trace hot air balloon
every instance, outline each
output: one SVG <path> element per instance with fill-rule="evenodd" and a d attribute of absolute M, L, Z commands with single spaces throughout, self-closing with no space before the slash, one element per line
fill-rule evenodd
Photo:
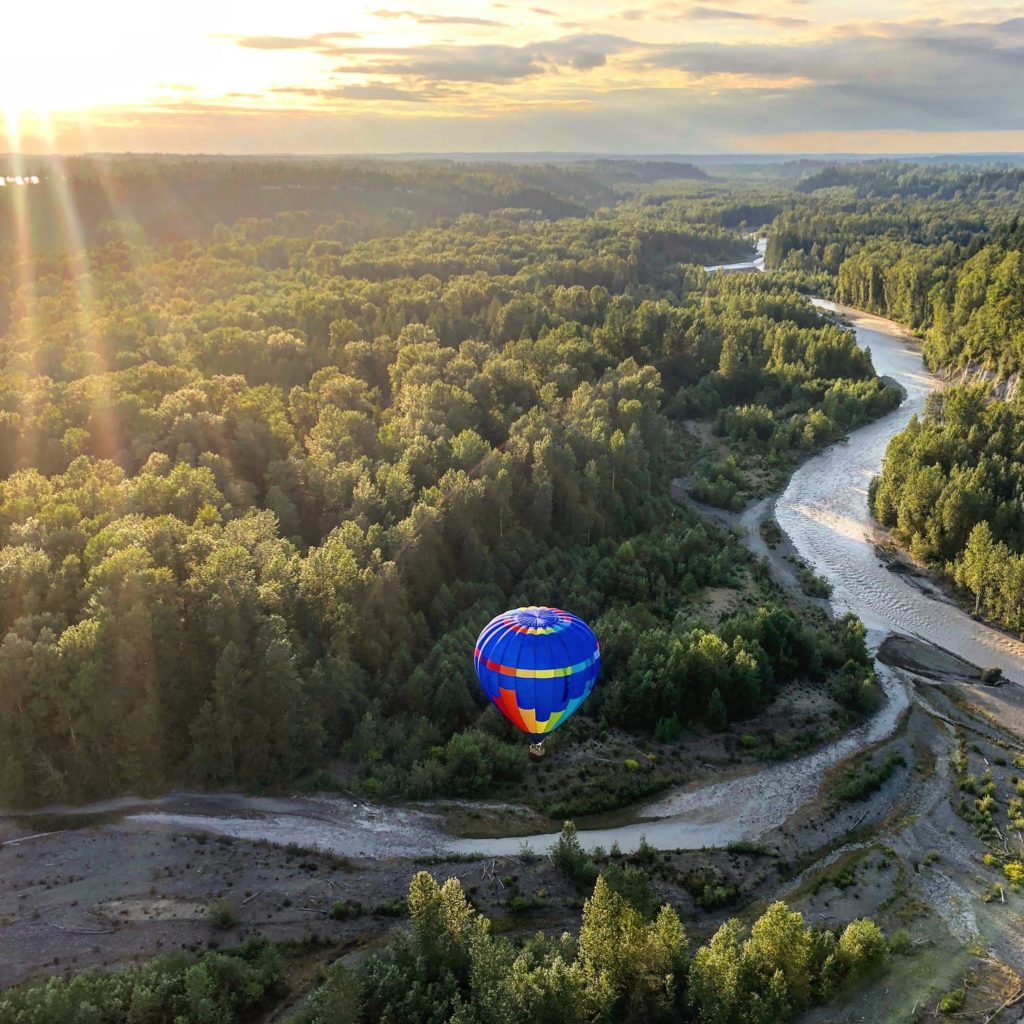
<path fill-rule="evenodd" d="M 481 632 L 476 643 L 474 661 L 477 676 L 486 695 L 513 724 L 535 740 L 530 749 L 535 754 L 543 754 L 543 741 L 546 735 L 568 720 L 592 690 L 600 669 L 599 644 L 592 630 L 575 615 L 557 608 L 529 606 L 509 610 L 493 618 Z"/>

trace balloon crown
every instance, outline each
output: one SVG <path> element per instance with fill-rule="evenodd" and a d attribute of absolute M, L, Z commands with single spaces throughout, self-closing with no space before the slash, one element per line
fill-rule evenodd
<path fill-rule="evenodd" d="M 512 617 L 517 625 L 529 628 L 539 628 L 552 626 L 558 622 L 560 617 L 555 610 L 545 607 L 527 607 L 518 609 L 514 612 Z"/>

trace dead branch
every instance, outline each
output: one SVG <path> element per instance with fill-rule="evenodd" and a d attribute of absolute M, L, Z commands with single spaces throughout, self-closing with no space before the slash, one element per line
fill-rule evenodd
<path fill-rule="evenodd" d="M 0 847 L 15 846 L 31 840 L 54 835 L 62 834 L 65 830 L 57 830 L 55 831 L 43 832 L 17 838 L 0 843 Z"/>
<path fill-rule="evenodd" d="M 983 1024 L 989 1024 L 1005 1009 L 1019 1002 L 1024 996 L 1024 987 L 1021 987 L 1002 1004 L 986 1017 Z"/>

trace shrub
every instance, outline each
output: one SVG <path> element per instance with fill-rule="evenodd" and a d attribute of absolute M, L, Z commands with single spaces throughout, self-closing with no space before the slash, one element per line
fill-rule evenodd
<path fill-rule="evenodd" d="M 578 885 L 591 885 L 596 878 L 597 871 L 592 859 L 583 849 L 578 838 L 576 826 L 571 820 L 566 820 L 558 839 L 551 849 L 551 859 L 555 867 Z"/>
<path fill-rule="evenodd" d="M 965 1004 L 966 1000 L 966 992 L 964 988 L 957 988 L 943 995 L 939 1002 L 938 1007 L 939 1012 L 945 1014 L 951 1014 L 959 1012 Z"/>
<path fill-rule="evenodd" d="M 1012 860 L 1003 865 L 1003 871 L 1008 880 L 1016 887 L 1024 883 L 1024 862 L 1017 860 Z"/>
<path fill-rule="evenodd" d="M 285 980 L 279 950 L 263 941 L 252 941 L 230 952 L 208 951 L 202 955 L 180 952 L 160 957 L 142 967 L 111 972 L 87 971 L 68 978 L 51 977 L 4 990 L 0 995 L 0 1021 L 17 1021 L 21 1024 L 67 1024 L 82 1022 L 134 1022 L 207 1021 L 227 1024 L 254 1019 L 270 998 L 282 994 Z"/>
<path fill-rule="evenodd" d="M 347 920 L 351 918 L 360 916 L 364 913 L 362 905 L 359 901 L 349 900 L 346 899 L 333 903 L 329 910 L 329 917 L 334 920 Z"/>
<path fill-rule="evenodd" d="M 868 918 L 860 918 L 848 924 L 840 937 L 838 944 L 838 953 L 849 975 L 855 978 L 871 972 L 885 961 L 889 952 L 885 937 L 878 925 Z"/>
<path fill-rule="evenodd" d="M 238 913 L 233 903 L 224 899 L 215 902 L 209 909 L 209 920 L 215 928 L 225 931 L 230 930 L 238 924 Z"/>
<path fill-rule="evenodd" d="M 889 778 L 897 766 L 905 765 L 905 760 L 901 753 L 893 752 L 878 766 L 867 765 L 848 769 L 841 778 L 836 790 L 837 797 L 844 802 L 853 802 L 865 799 L 879 789 Z"/>
<path fill-rule="evenodd" d="M 656 741 L 664 743 L 674 743 L 678 741 L 682 734 L 682 726 L 676 714 L 674 712 L 671 716 L 660 718 L 656 724 L 654 734 Z"/>
<path fill-rule="evenodd" d="M 611 864 L 601 875 L 611 890 L 626 900 L 646 918 L 650 918 L 656 908 L 656 902 L 652 893 L 648 875 L 643 869 L 629 865 L 623 867 L 617 864 Z"/>

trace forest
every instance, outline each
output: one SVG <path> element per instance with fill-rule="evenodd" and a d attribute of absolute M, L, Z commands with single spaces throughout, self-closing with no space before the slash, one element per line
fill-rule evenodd
<path fill-rule="evenodd" d="M 1020 454 L 1024 440 L 1024 405 L 1019 398 L 993 401 L 984 385 L 958 385 L 932 395 L 923 419 L 913 419 L 908 427 L 889 444 L 881 475 L 871 486 L 871 506 L 875 515 L 915 557 L 936 567 L 969 597 L 971 609 L 1020 633 L 1024 631 L 1024 484 Z"/>
<path fill-rule="evenodd" d="M 721 192 L 687 194 L 701 183 L 682 180 L 654 205 L 634 186 L 590 212 L 565 197 L 603 196 L 589 170 L 331 169 L 309 175 L 365 175 L 442 191 L 454 212 L 473 186 L 497 201 L 534 204 L 436 217 L 428 227 L 389 207 L 375 227 L 316 209 L 246 217 L 186 236 L 157 222 L 29 253 L 7 241 L 8 275 L 0 293 L 0 800 L 19 805 L 157 790 L 175 783 L 266 788 L 305 778 L 340 758 L 357 766 L 355 784 L 368 796 L 480 794 L 523 771 L 522 753 L 477 694 L 468 653 L 479 625 L 514 602 L 562 604 L 593 620 L 605 646 L 605 680 L 591 715 L 638 734 L 722 725 L 753 713 L 795 673 L 822 672 L 852 709 L 870 704 L 870 666 L 855 624 L 809 625 L 769 594 L 721 622 L 677 616 L 679 600 L 748 572 L 739 542 L 668 499 L 668 481 L 694 458 L 685 422 L 703 418 L 735 447 L 733 463 L 701 462 L 695 486 L 716 504 L 734 504 L 753 470 L 779 470 L 897 404 L 849 333 L 822 320 L 785 278 L 709 277 L 699 266 L 748 251 L 742 232 L 724 225 L 747 217 L 750 197 L 740 192 L 733 217 Z M 169 206 L 186 201 L 196 180 L 228 189 L 235 166 L 127 162 L 106 186 L 130 205 L 162 182 Z M 254 175 L 274 182 L 278 166 Z"/>
<path fill-rule="evenodd" d="M 911 555 L 934 569 L 963 594 L 971 610 L 1019 633 L 1024 631 L 1021 519 L 1024 515 L 1019 465 L 1024 418 L 1017 382 L 1024 363 L 1024 224 L 1021 220 L 1024 173 L 1018 168 L 963 168 L 882 163 L 838 165 L 804 177 L 796 189 L 805 195 L 779 214 L 772 226 L 767 253 L 769 264 L 834 296 L 840 302 L 891 317 L 920 334 L 928 367 L 961 383 L 930 399 L 924 419 L 916 419 L 890 443 L 881 477 L 872 484 L 871 507 L 878 520 Z"/>
<path fill-rule="evenodd" d="M 803 195 L 785 208 L 771 225 L 767 255 L 768 266 L 797 273 L 834 295 L 838 301 L 890 317 L 923 334 L 925 359 L 932 369 L 963 367 L 983 369 L 1004 376 L 1018 372 L 1024 359 L 1024 256 L 1024 229 L 1020 222 L 1024 172 L 1019 167 L 979 168 L 904 165 L 888 161 L 836 166 L 805 177 L 796 188 Z"/>

